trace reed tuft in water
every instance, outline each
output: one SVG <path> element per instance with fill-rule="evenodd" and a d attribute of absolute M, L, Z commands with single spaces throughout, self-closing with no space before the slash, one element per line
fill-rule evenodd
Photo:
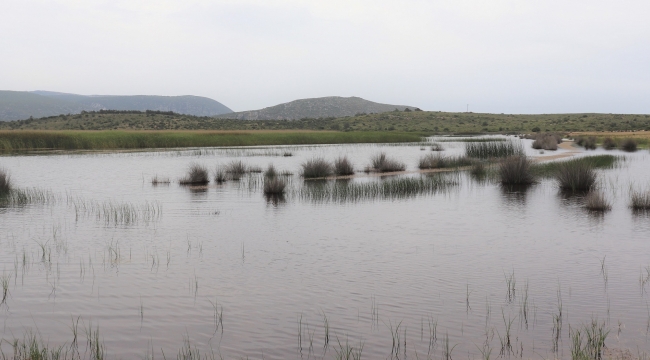
<path fill-rule="evenodd" d="M 586 162 L 568 161 L 566 162 L 559 163 L 555 177 L 558 184 L 562 190 L 576 192 L 585 192 L 591 190 L 595 183 L 597 178 L 595 170 Z"/>
<path fill-rule="evenodd" d="M 603 148 L 606 150 L 612 150 L 616 148 L 617 146 L 616 142 L 610 137 L 608 137 L 603 140 Z"/>
<path fill-rule="evenodd" d="M 285 193 L 286 183 L 282 178 L 278 177 L 265 177 L 264 181 L 263 190 L 265 195 L 281 195 Z"/>
<path fill-rule="evenodd" d="M 476 162 L 465 156 L 456 156 L 446 157 L 439 154 L 428 154 L 422 157 L 421 157 L 418 163 L 418 169 L 429 169 L 450 168 L 466 166 L 470 166 Z"/>
<path fill-rule="evenodd" d="M 486 141 L 484 142 L 466 142 L 465 144 L 466 156 L 473 158 L 485 159 L 494 158 L 504 158 L 512 156 L 520 156 L 525 154 L 520 142 L 515 143 L 514 141 Z"/>
<path fill-rule="evenodd" d="M 301 164 L 302 168 L 302 176 L 307 179 L 314 178 L 324 178 L 333 175 L 333 168 L 331 164 L 322 158 L 314 158 Z"/>
<path fill-rule="evenodd" d="M 590 191 L 592 192 L 588 193 L 585 199 L 585 209 L 596 212 L 605 212 L 611 210 L 611 206 L 610 202 L 606 199 L 602 193 L 594 191 Z"/>
<path fill-rule="evenodd" d="M 156 175 L 152 178 L 151 183 L 152 185 L 157 186 L 157 185 L 170 184 L 171 182 L 169 178 L 166 178 Z"/>
<path fill-rule="evenodd" d="M 334 162 L 334 173 L 338 176 L 345 176 L 354 175 L 355 172 L 352 164 L 347 157 L 347 156 L 337 158 Z"/>
<path fill-rule="evenodd" d="M 12 187 L 10 176 L 4 169 L 0 169 L 0 196 L 2 196 L 7 195 L 10 191 Z"/>
<path fill-rule="evenodd" d="M 640 210 L 644 211 L 646 210 L 650 210 L 650 191 L 632 191 L 630 197 L 631 198 L 630 207 L 634 210 Z"/>
<path fill-rule="evenodd" d="M 374 156 L 371 160 L 371 165 L 370 167 L 373 171 L 382 173 L 389 172 L 397 172 L 406 170 L 406 165 L 394 159 L 388 158 L 385 153 L 382 152 Z"/>
<path fill-rule="evenodd" d="M 205 185 L 209 183 L 208 169 L 203 166 L 198 164 L 191 164 L 185 177 L 178 182 L 182 185 Z"/>
<path fill-rule="evenodd" d="M 247 169 L 246 165 L 240 160 L 234 160 L 225 166 L 225 171 L 232 180 L 238 180 L 246 173 Z"/>
<path fill-rule="evenodd" d="M 215 171 L 214 181 L 219 184 L 221 184 L 227 181 L 228 179 L 228 175 L 226 171 L 222 168 L 221 167 L 217 167 Z"/>
<path fill-rule="evenodd" d="M 534 183 L 535 181 L 532 171 L 531 162 L 526 156 L 510 156 L 500 162 L 498 171 L 500 182 L 504 185 L 528 185 Z"/>

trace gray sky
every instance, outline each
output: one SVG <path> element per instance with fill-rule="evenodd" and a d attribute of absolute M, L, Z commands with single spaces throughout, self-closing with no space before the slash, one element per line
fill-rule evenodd
<path fill-rule="evenodd" d="M 84 0 L 2 0 L 0 10 L 0 90 L 47 90 L 86 94 L 198 95 L 213 98 L 237 111 L 255 109 L 301 98 L 328 96 L 358 96 L 377 102 L 418 106 L 426 110 L 464 111 L 469 103 L 470 111 L 502 113 L 610 112 L 619 113 L 650 113 L 650 0 L 538 0 L 450 0 L 446 1 L 392 0 L 323 0 L 313 1 L 279 0 L 92 1 Z"/>

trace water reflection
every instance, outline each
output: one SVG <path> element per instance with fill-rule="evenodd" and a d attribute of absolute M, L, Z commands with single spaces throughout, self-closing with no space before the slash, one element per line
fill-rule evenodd
<path fill-rule="evenodd" d="M 265 198 L 267 202 L 267 206 L 269 204 L 274 206 L 275 207 L 276 207 L 287 202 L 286 201 L 284 194 L 264 194 Z"/>
<path fill-rule="evenodd" d="M 500 185 L 501 193 L 501 197 L 505 204 L 510 207 L 525 207 L 528 191 L 533 185 Z"/>

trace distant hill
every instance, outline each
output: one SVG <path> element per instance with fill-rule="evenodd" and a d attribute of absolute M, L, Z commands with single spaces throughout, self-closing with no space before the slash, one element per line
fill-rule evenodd
<path fill-rule="evenodd" d="M 333 97 L 302 99 L 257 110 L 238 112 L 220 115 L 218 117 L 223 118 L 245 120 L 287 120 L 309 118 L 321 118 L 353 116 L 357 114 L 367 113 L 365 114 L 388 112 L 397 109 L 401 111 L 407 108 L 414 111 L 416 107 L 401 105 L 393 105 L 377 103 L 357 97 Z"/>
<path fill-rule="evenodd" d="M 38 118 L 63 114 L 76 114 L 82 111 L 113 110 L 131 110 L 144 111 L 148 110 L 163 111 L 171 111 L 177 113 L 198 116 L 213 116 L 228 113 L 233 113 L 231 109 L 216 101 L 208 98 L 195 96 L 148 96 L 144 95 L 126 96 L 95 95 L 91 96 L 44 91 L 23 92 L 13 91 L 0 91 L 0 121 L 27 119 L 31 117 Z"/>

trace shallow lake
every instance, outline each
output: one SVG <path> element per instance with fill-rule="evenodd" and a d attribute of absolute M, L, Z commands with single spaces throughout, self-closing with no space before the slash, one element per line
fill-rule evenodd
<path fill-rule="evenodd" d="M 474 181 L 466 171 L 440 176 L 453 184 L 435 191 L 409 196 L 380 196 L 331 201 L 305 196 L 305 188 L 329 185 L 300 179 L 300 163 L 318 156 L 331 160 L 346 154 L 358 170 L 364 169 L 373 155 L 382 152 L 407 164 L 407 170 L 416 170 L 418 159 L 430 151 L 426 145 L 361 145 L 295 146 L 90 154 L 0 156 L 0 166 L 9 172 L 16 187 L 49 190 L 49 201 L 0 209 L 0 270 L 9 283 L 5 301 L 0 307 L 4 353 L 11 353 L 10 341 L 32 333 L 50 346 L 71 346 L 76 321 L 80 355 L 88 358 L 87 330 L 98 331 L 107 358 L 174 358 L 185 345 L 222 358 L 279 359 L 335 358 L 348 351 L 356 355 L 362 346 L 362 358 L 482 358 L 482 353 L 525 358 L 570 358 L 571 332 L 596 319 L 609 331 L 605 345 L 638 353 L 649 353 L 650 307 L 650 216 L 629 209 L 630 189 L 647 189 L 650 184 L 650 155 L 646 149 L 635 153 L 607 152 L 623 157 L 614 169 L 599 170 L 599 187 L 612 203 L 612 211 L 593 215 L 582 207 L 583 197 L 562 195 L 552 179 L 545 179 L 523 191 L 509 191 L 492 181 Z M 262 194 L 260 173 L 206 188 L 180 186 L 177 181 L 194 162 L 212 169 L 234 160 L 265 169 L 271 162 L 279 170 L 293 172 L 285 199 L 270 201 Z M 442 142 L 446 154 L 463 154 L 463 141 Z M 361 174 L 352 183 L 386 182 L 392 179 Z M 565 151 L 539 153 L 530 148 L 530 140 L 522 140 L 529 155 L 548 156 Z M 152 177 L 170 178 L 171 184 L 152 186 Z M 427 177 L 413 172 L 401 177 Z M 606 153 L 599 150 L 576 156 Z"/>

